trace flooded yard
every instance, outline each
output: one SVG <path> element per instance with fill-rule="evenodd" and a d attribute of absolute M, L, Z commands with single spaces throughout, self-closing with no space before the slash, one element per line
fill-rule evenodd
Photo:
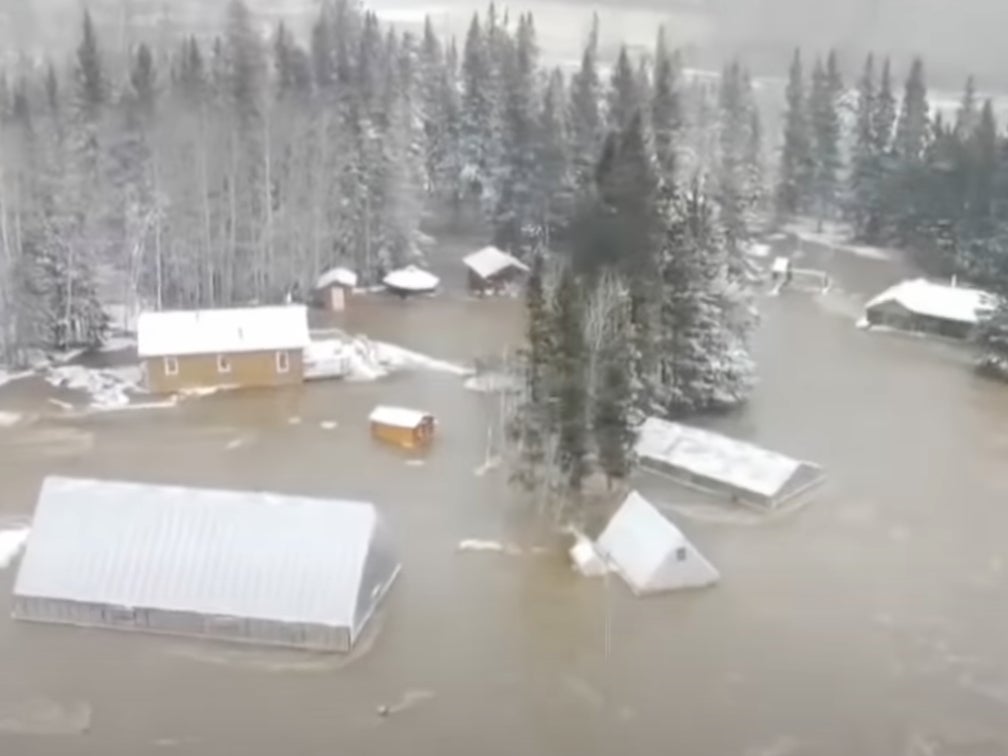
<path fill-rule="evenodd" d="M 784 755 L 1008 754 L 1008 594 L 1003 533 L 1008 529 L 1008 390 L 974 377 L 963 348 L 929 341 L 857 331 L 857 304 L 876 292 L 887 262 L 833 257 L 826 265 L 837 285 L 823 298 L 791 293 L 764 299 L 756 350 L 763 382 L 746 410 L 713 423 L 719 429 L 823 465 L 830 481 L 799 513 L 767 519 L 728 507 L 712 507 L 656 478 L 641 477 L 641 490 L 664 509 L 721 573 L 723 582 L 708 591 L 637 600 L 617 581 L 576 578 L 559 549 L 532 549 L 547 542 L 506 487 L 504 471 L 485 469 L 487 424 L 496 414 L 496 399 L 464 388 L 461 376 L 412 370 L 372 383 L 321 382 L 285 391 L 224 393 L 169 408 L 62 419 L 41 381 L 19 381 L 0 389 L 0 410 L 24 414 L 24 422 L 0 429 L 0 530 L 28 522 L 42 477 L 53 473 L 366 499 L 386 513 L 399 544 L 404 569 L 369 637 L 351 659 L 92 630 L 15 624 L 0 612 L 0 752 L 14 754 L 382 754 L 436 753 Z M 406 302 L 378 297 L 356 302 L 338 326 L 446 360 L 469 362 L 516 344 L 522 330 L 519 300 L 472 300 L 451 292 L 439 298 Z M 414 406 L 435 413 L 441 425 L 436 443 L 422 458 L 377 445 L 368 436 L 366 417 L 379 402 Z M 457 551 L 462 539 L 508 540 L 524 547 L 522 554 Z M 9 596 L 16 571 L 0 569 L 0 593 Z"/>

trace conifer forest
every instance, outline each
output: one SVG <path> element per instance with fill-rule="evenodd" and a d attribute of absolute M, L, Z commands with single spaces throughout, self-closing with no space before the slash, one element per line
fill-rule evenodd
<path fill-rule="evenodd" d="M 632 469 L 632 427 L 644 415 L 675 418 L 743 403 L 756 381 L 749 339 L 758 321 L 749 248 L 754 239 L 798 218 L 849 225 L 857 242 L 911 250 L 924 271 L 967 280 L 1008 296 L 1008 137 L 970 80 L 954 120 L 929 107 L 925 61 L 841 61 L 834 52 L 795 51 L 779 121 L 765 123 L 752 78 L 743 61 L 729 61 L 717 79 L 687 76 L 683 57 L 659 30 L 651 51 L 600 58 L 597 17 L 576 71 L 550 70 L 542 63 L 532 14 L 512 15 L 492 6 L 473 18 L 465 39 L 441 39 L 429 21 L 423 34 L 396 31 L 354 0 L 326 2 L 303 40 L 280 24 L 265 38 L 241 0 L 232 0 L 214 37 L 177 39 L 167 49 L 141 43 L 123 55 L 106 47 L 85 10 L 71 65 L 43 61 L 8 69 L 0 82 L 0 360 L 16 365 L 29 350 L 95 345 L 105 336 L 107 304 L 164 309 L 283 302 L 333 265 L 346 265 L 370 285 L 395 267 L 422 261 L 432 239 L 425 228 L 478 219 L 489 241 L 525 261 L 532 269 L 526 295 L 527 339 L 515 363 L 523 387 L 508 409 L 515 479 L 531 491 L 578 491 L 593 472 L 618 481 Z M 1008 310 L 1001 308 L 984 328 L 985 349 L 1008 356 Z"/>

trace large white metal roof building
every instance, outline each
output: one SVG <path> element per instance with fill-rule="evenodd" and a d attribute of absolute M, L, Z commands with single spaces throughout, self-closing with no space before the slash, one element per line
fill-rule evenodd
<path fill-rule="evenodd" d="M 268 494 L 50 477 L 44 482 L 14 589 L 14 618 L 25 620 L 137 630 L 341 652 L 349 652 L 401 568 L 374 507 L 370 504 Z"/>

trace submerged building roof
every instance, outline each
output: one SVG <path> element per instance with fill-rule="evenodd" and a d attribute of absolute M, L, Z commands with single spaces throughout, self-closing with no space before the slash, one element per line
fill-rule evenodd
<path fill-rule="evenodd" d="M 358 275 L 353 271 L 344 267 L 336 267 L 325 271 L 317 279 L 315 285 L 315 289 L 324 289 L 334 285 L 350 288 L 355 288 L 358 283 Z"/>
<path fill-rule="evenodd" d="M 440 279 L 431 273 L 415 266 L 411 265 L 404 268 L 393 271 L 386 275 L 382 283 L 388 288 L 400 291 L 421 293 L 434 291 L 440 284 Z"/>
<path fill-rule="evenodd" d="M 707 586 L 715 583 L 721 578 L 715 567 L 689 542 L 681 531 L 637 492 L 631 492 L 597 540 L 596 548 L 621 576 L 633 592 L 640 595 L 675 589 Z"/>
<path fill-rule="evenodd" d="M 50 477 L 44 482 L 14 590 L 15 597 L 90 605 L 151 609 L 213 617 L 228 617 L 345 629 L 353 643 L 400 567 L 385 542 L 375 508 L 371 504 L 252 492 L 196 489 L 132 483 Z M 24 611 L 15 613 L 25 619 L 45 619 Z"/>
<path fill-rule="evenodd" d="M 372 412 L 369 418 L 370 422 L 392 427 L 411 429 L 419 427 L 427 418 L 432 416 L 428 413 L 423 411 L 400 407 L 384 406 L 377 406 Z"/>
<path fill-rule="evenodd" d="M 179 311 L 145 312 L 140 315 L 137 327 L 137 349 L 139 357 L 183 356 L 211 354 L 303 349 L 310 341 L 306 306 L 298 305 Z"/>
<path fill-rule="evenodd" d="M 816 465 L 788 457 L 752 444 L 699 428 L 651 417 L 646 420 L 639 429 L 636 451 L 641 460 L 685 478 L 684 482 L 703 487 L 708 484 L 738 492 L 744 499 L 748 493 L 757 503 L 773 505 L 822 479 L 822 472 Z"/>
<path fill-rule="evenodd" d="M 992 310 L 996 304 L 995 297 L 989 293 L 981 290 L 932 282 L 922 278 L 902 282 L 884 291 L 867 303 L 866 309 L 870 309 L 886 303 L 895 302 L 914 314 L 973 325 L 978 323 L 985 312 Z"/>
<path fill-rule="evenodd" d="M 498 274 L 507 269 L 514 268 L 525 272 L 529 272 L 529 267 L 515 257 L 493 246 L 487 246 L 463 258 L 463 263 L 480 277 L 486 279 Z"/>

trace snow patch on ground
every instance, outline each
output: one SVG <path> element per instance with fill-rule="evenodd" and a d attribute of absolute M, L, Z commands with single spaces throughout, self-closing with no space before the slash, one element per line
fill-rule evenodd
<path fill-rule="evenodd" d="M 881 261 L 888 261 L 896 259 L 900 253 L 896 250 L 852 243 L 849 239 L 849 229 L 843 225 L 833 224 L 825 224 L 822 231 L 818 230 L 815 221 L 805 221 L 787 225 L 786 230 L 803 242 L 822 245 L 830 248 L 834 251 L 848 253 L 862 258 Z"/>
<path fill-rule="evenodd" d="M 18 413 L 6 411 L 0 411 L 0 428 L 7 428 L 12 427 L 20 422 L 22 418 L 22 415 Z"/>
<path fill-rule="evenodd" d="M 64 365 L 50 368 L 44 378 L 51 386 L 87 393 L 91 398 L 91 408 L 98 409 L 124 408 L 129 405 L 131 395 L 145 393 L 140 385 L 142 374 L 139 366 L 131 366 L 103 369 L 95 369 L 77 365 Z"/>
<path fill-rule="evenodd" d="M 426 461 L 422 459 L 412 459 L 406 461 L 405 465 L 412 467 L 421 467 L 425 465 Z"/>
<path fill-rule="evenodd" d="M 320 428 L 323 430 L 330 431 L 334 430 L 338 427 L 338 423 L 334 421 L 322 421 L 320 424 Z"/>
<path fill-rule="evenodd" d="M 103 343 L 99 351 L 104 352 L 115 352 L 136 348 L 136 338 L 129 336 L 113 336 L 106 339 Z"/>
<path fill-rule="evenodd" d="M 343 378 L 347 380 L 364 382 L 378 380 L 400 370 L 421 369 L 447 373 L 461 377 L 470 376 L 473 371 L 457 364 L 430 357 L 395 345 L 371 340 L 362 336 L 315 340 L 305 351 L 305 379 Z"/>
<path fill-rule="evenodd" d="M 752 243 L 746 250 L 746 254 L 752 257 L 759 258 L 767 258 L 771 253 L 771 249 L 770 245 L 762 243 Z"/>
<path fill-rule="evenodd" d="M 26 378 L 32 375 L 32 371 L 11 371 L 0 367 L 0 388 L 6 384 Z"/>
<path fill-rule="evenodd" d="M 484 552 L 501 553 L 510 556 L 518 556 L 523 553 L 521 548 L 513 544 L 498 542 L 500 541 L 481 539 L 464 539 L 458 543 L 456 550 L 460 552 Z"/>
<path fill-rule="evenodd" d="M 14 529 L 0 530 L 0 569 L 4 569 L 8 567 L 18 555 L 29 537 L 30 530 L 27 526 Z"/>
<path fill-rule="evenodd" d="M 464 387 L 468 390 L 481 393 L 502 393 L 512 391 L 518 391 L 521 387 L 521 381 L 513 376 L 503 373 L 486 373 L 472 376 L 465 381 Z"/>
<path fill-rule="evenodd" d="M 474 470 L 474 475 L 477 477 L 482 477 L 491 471 L 500 467 L 502 460 L 500 456 L 492 456 L 484 461 L 483 463 Z"/>

